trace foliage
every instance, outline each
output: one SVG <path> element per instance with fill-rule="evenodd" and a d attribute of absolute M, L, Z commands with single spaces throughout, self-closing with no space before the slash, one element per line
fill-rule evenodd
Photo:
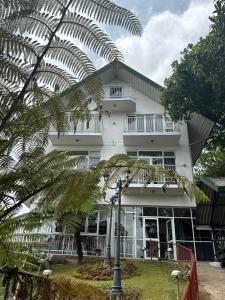
<path fill-rule="evenodd" d="M 106 293 L 95 287 L 82 283 L 76 281 L 70 278 L 60 277 L 54 279 L 50 279 L 39 276 L 33 274 L 17 268 L 5 268 L 0 271 L 4 274 L 3 278 L 4 296 L 4 300 L 12 299 L 12 295 L 16 299 L 30 300 L 48 300 L 53 298 L 57 300 L 68 300 L 75 299 L 80 300 L 97 299 L 101 300 L 106 299 Z"/>
<path fill-rule="evenodd" d="M 123 287 L 123 293 L 121 299 L 122 300 L 138 300 L 143 299 L 142 296 L 142 290 L 140 288 L 136 287 L 130 287 L 127 286 Z M 111 285 L 98 285 L 98 288 L 103 291 L 109 295 L 110 295 L 111 289 Z M 107 300 L 109 299 L 111 298 L 107 298 Z"/>
<path fill-rule="evenodd" d="M 103 281 L 111 280 L 113 277 L 114 270 L 112 266 L 105 266 L 101 264 L 103 263 L 97 263 L 95 264 L 85 264 L 79 267 L 77 270 L 73 275 L 76 278 L 92 280 Z M 133 263 L 129 262 L 122 262 L 121 267 L 122 274 L 122 278 L 128 278 L 133 276 L 137 276 L 139 273 L 136 267 Z"/>
<path fill-rule="evenodd" d="M 197 162 L 194 170 L 196 179 L 198 179 L 201 177 L 225 177 L 225 153 L 223 149 L 218 148 L 214 151 L 206 151 L 202 153 Z"/>
<path fill-rule="evenodd" d="M 200 39 L 198 43 L 194 45 L 190 44 L 187 48 L 183 50 L 180 61 L 173 62 L 172 66 L 173 72 L 171 76 L 165 80 L 165 87 L 162 91 L 162 103 L 174 121 L 189 119 L 193 112 L 199 113 L 216 123 L 210 139 L 210 145 L 214 147 L 219 146 L 224 147 L 225 143 L 225 100 L 225 83 L 224 79 L 225 75 L 225 71 L 224 67 L 225 61 L 225 41 L 224 37 L 225 31 L 225 0 L 215 0 L 215 10 L 213 15 L 210 19 L 212 23 L 210 33 L 205 37 Z"/>

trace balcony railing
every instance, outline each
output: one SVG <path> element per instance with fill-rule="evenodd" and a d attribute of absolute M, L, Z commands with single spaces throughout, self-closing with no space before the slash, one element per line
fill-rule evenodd
<path fill-rule="evenodd" d="M 99 116 L 97 115 L 93 115 L 90 120 L 88 124 L 87 121 L 79 121 L 75 129 L 73 124 L 72 119 L 70 115 L 68 115 L 69 121 L 69 132 L 82 133 L 101 133 L 102 131 L 102 123 L 99 119 Z M 49 132 L 56 132 L 55 128 L 54 128 L 51 124 Z"/>
<path fill-rule="evenodd" d="M 157 165 L 163 169 L 161 171 L 159 167 L 159 172 L 155 171 L 157 172 L 152 176 L 148 176 L 150 175 L 148 171 L 147 170 L 142 172 L 142 173 L 132 179 L 131 186 L 134 184 L 143 185 L 143 183 L 154 184 L 166 184 L 164 183 L 173 184 L 177 184 L 177 182 L 170 176 L 166 174 L 164 174 L 164 170 L 167 171 L 176 172 L 176 165 L 163 165 L 165 166 Z"/>
<path fill-rule="evenodd" d="M 120 86 L 114 85 L 108 85 L 104 87 L 105 98 L 113 99 L 118 98 L 133 98 L 133 90 L 131 86 L 127 85 Z"/>
<path fill-rule="evenodd" d="M 152 114 L 150 115 L 134 115 L 128 116 L 125 120 L 125 127 L 124 132 L 129 132 L 129 133 L 133 132 L 138 133 L 162 133 L 175 132 L 180 131 L 180 127 L 179 124 L 175 123 L 172 121 L 167 117 L 161 114 Z"/>

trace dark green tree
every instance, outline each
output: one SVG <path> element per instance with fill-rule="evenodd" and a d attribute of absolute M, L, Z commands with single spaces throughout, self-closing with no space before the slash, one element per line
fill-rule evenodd
<path fill-rule="evenodd" d="M 187 48 L 183 50 L 180 60 L 173 62 L 172 66 L 173 72 L 171 76 L 165 80 L 165 87 L 162 91 L 162 103 L 173 120 L 177 121 L 185 119 L 189 119 L 193 112 L 197 112 L 215 122 L 215 125 L 209 145 L 214 146 L 225 146 L 225 70 L 225 4 L 225 0 L 215 0 L 215 11 L 210 19 L 212 23 L 209 34 L 205 37 L 200 39 L 198 43 L 194 45 L 190 44 Z"/>
<path fill-rule="evenodd" d="M 215 149 L 217 150 L 207 151 L 203 152 L 197 161 L 196 165 L 195 166 L 194 171 L 196 179 L 198 179 L 201 177 L 225 177 L 225 151 L 220 149 Z"/>

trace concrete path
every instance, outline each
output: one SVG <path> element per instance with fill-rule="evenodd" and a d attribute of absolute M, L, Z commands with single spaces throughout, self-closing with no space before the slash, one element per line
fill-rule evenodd
<path fill-rule="evenodd" d="M 217 268 L 212 266 L 207 262 L 201 262 L 197 264 L 197 268 L 199 283 L 200 296 L 200 300 L 225 300 L 225 269 Z"/>

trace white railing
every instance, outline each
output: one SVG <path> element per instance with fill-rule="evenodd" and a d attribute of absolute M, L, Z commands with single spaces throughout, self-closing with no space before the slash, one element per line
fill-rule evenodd
<path fill-rule="evenodd" d="M 91 116 L 91 118 L 89 122 L 85 121 L 79 121 L 75 129 L 73 123 L 72 118 L 68 113 L 69 123 L 69 132 L 82 133 L 101 133 L 102 131 L 102 123 L 99 119 L 99 115 L 95 115 Z M 50 128 L 49 132 L 56 132 L 55 128 L 51 125 Z"/>
<path fill-rule="evenodd" d="M 135 177 L 133 179 L 131 183 L 131 187 L 133 183 L 134 184 L 138 184 L 143 185 L 143 183 L 154 184 L 163 184 L 167 183 L 172 184 L 176 184 L 176 181 L 171 177 L 173 176 L 168 176 L 171 174 L 164 174 L 164 170 L 167 171 L 176 172 L 176 165 L 158 165 L 158 171 L 156 170 L 155 174 L 152 174 L 146 170 L 147 171 L 143 171 Z"/>
<path fill-rule="evenodd" d="M 167 117 L 161 114 L 152 114 L 148 115 L 135 115 L 127 116 L 125 120 L 125 126 L 124 131 L 127 132 L 142 132 L 146 133 L 167 132 L 175 132 L 180 131 L 180 127 L 179 124 L 175 123 L 172 121 Z"/>
<path fill-rule="evenodd" d="M 15 234 L 11 241 L 18 243 L 23 243 L 26 245 L 34 245 L 34 251 L 45 252 L 56 254 L 73 255 L 77 255 L 76 250 L 77 252 L 77 245 L 76 240 L 73 234 L 53 233 L 37 233 L 32 235 L 20 234 Z M 106 243 L 106 236 L 81 235 L 81 241 L 84 255 L 96 255 L 96 249 L 100 249 L 100 253 L 103 257 L 105 253 Z"/>
<path fill-rule="evenodd" d="M 131 86 L 129 85 L 108 85 L 103 87 L 104 91 L 104 94 L 105 98 L 111 98 L 113 99 L 118 98 L 122 98 L 129 97 L 133 98 L 133 90 Z"/>

